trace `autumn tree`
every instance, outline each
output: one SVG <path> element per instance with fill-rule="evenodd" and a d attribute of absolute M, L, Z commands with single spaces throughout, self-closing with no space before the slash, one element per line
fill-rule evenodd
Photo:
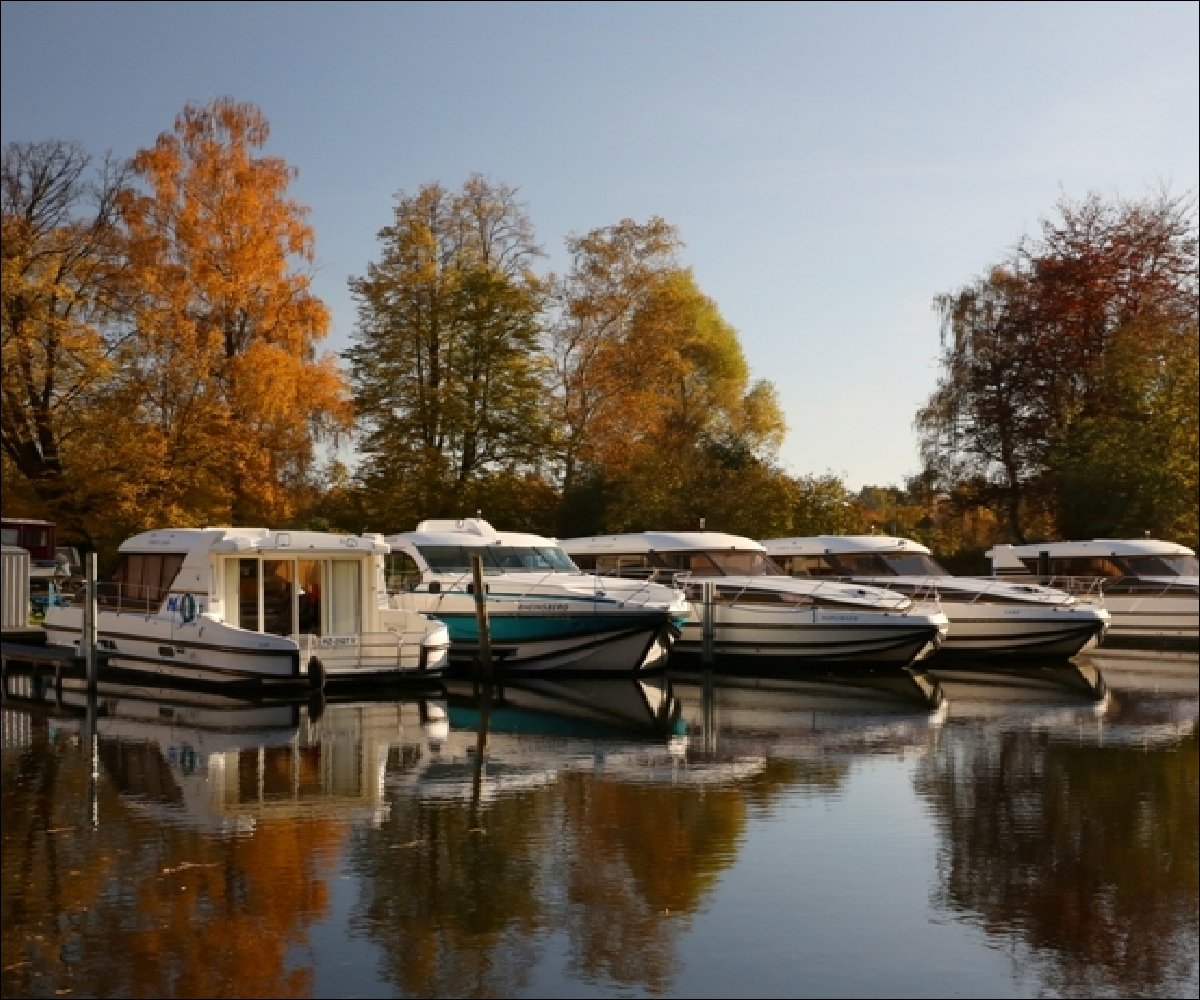
<path fill-rule="evenodd" d="M 18 489 L 26 495 L 33 512 L 59 523 L 61 537 L 88 544 L 97 514 L 107 509 L 119 487 L 117 469 L 104 448 L 113 433 L 114 416 L 99 405 L 114 375 L 114 354 L 123 345 L 121 324 L 124 236 L 117 209 L 118 195 L 127 181 L 127 166 L 109 157 L 99 163 L 74 142 L 49 141 L 7 146 L 3 156 L 2 209 L 2 406 L 0 410 L 0 445 L 3 454 L 6 504 Z"/>
<path fill-rule="evenodd" d="M 618 530 L 650 523 L 660 527 L 690 527 L 701 517 L 726 515 L 719 498 L 746 494 L 752 481 L 759 486 L 779 473 L 770 463 L 782 439 L 784 424 L 773 386 L 767 381 L 752 382 L 736 333 L 675 257 L 681 244 L 673 227 L 656 218 L 643 225 L 627 220 L 568 241 L 573 266 L 559 285 L 559 313 L 550 335 L 557 379 L 557 411 L 563 432 L 560 466 L 569 527 L 578 530 Z"/>
<path fill-rule="evenodd" d="M 1197 521 L 1197 253 L 1195 199 L 1163 195 L 1145 201 L 1108 203 L 1093 194 L 1081 203 L 1061 202 L 1058 218 L 1043 221 L 1039 238 L 1022 241 L 1004 264 L 966 288 L 937 300 L 943 316 L 942 374 L 934 392 L 916 418 L 926 465 L 947 485 L 967 480 L 986 483 L 1007 515 L 1007 537 L 1020 540 L 1030 534 L 1072 537 L 1143 532 L 1194 540 Z"/>
<path fill-rule="evenodd" d="M 258 108 L 223 97 L 204 106 L 188 105 L 153 146 L 136 154 L 132 167 L 143 188 L 127 193 L 120 206 L 130 235 L 129 258 L 133 288 L 131 349 L 121 357 L 120 382 L 109 405 L 122 414 L 123 430 L 114 436 L 113 448 L 129 471 L 125 515 L 131 522 L 183 524 L 219 520 L 235 523 L 285 523 L 293 516 L 296 493 L 306 485 L 319 439 L 349 427 L 351 414 L 344 381 L 331 355 L 318 356 L 317 345 L 329 330 L 329 310 L 310 291 L 315 236 L 306 221 L 307 210 L 286 195 L 295 171 L 278 157 L 259 154 L 269 138 L 268 122 Z"/>
<path fill-rule="evenodd" d="M 1028 366 L 1035 340 L 1032 279 L 1016 270 L 998 267 L 985 277 L 951 295 L 941 296 L 935 301 L 943 322 L 942 374 L 929 401 L 918 413 L 916 423 L 922 434 L 922 453 L 926 469 L 941 482 L 948 485 L 977 477 L 993 485 L 991 491 L 996 506 L 1004 510 L 1012 537 L 1020 537 L 1025 486 L 1041 472 L 1050 425 L 1038 379 Z"/>
<path fill-rule="evenodd" d="M 538 482 L 551 431 L 545 406 L 547 369 L 540 341 L 540 315 L 544 289 L 532 266 L 542 253 L 515 189 L 472 175 L 457 193 L 431 182 L 412 195 L 398 194 L 392 223 L 379 232 L 380 258 L 349 283 L 359 308 L 353 346 L 347 352 L 362 435 L 360 477 L 368 511 L 390 530 L 400 530 L 422 517 L 470 513 L 502 503 L 520 481 Z"/>
<path fill-rule="evenodd" d="M 622 346 L 634 340 L 633 324 L 664 276 L 679 270 L 677 255 L 682 246 L 676 229 L 657 216 L 643 225 L 629 219 L 566 240 L 572 266 L 565 277 L 555 282 L 555 296 L 558 318 L 551 324 L 549 335 L 550 352 L 554 365 L 556 421 L 560 429 L 560 475 L 564 493 L 571 494 L 582 466 L 603 464 L 623 451 L 623 425 L 630 415 L 626 392 L 639 386 L 636 370 L 631 374 L 621 356 Z"/>

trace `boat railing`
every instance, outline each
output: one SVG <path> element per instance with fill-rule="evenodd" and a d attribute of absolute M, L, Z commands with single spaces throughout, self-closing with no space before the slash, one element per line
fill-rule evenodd
<path fill-rule="evenodd" d="M 405 635 L 396 632 L 385 631 L 379 632 L 321 635 L 303 633 L 289 636 L 298 643 L 301 663 L 307 663 L 311 657 L 318 657 L 327 672 L 333 673 L 360 670 L 377 670 L 392 667 L 399 669 L 403 666 L 402 652 L 405 644 Z M 415 637 L 410 641 L 420 641 Z"/>
<path fill-rule="evenodd" d="M 1039 578 L 1039 582 L 1050 580 L 1046 585 L 1064 589 L 1081 598 L 1091 598 L 1098 601 L 1109 595 L 1146 597 L 1193 596 L 1197 594 L 1196 586 L 1189 581 L 1179 580 L 1146 579 L 1134 576 L 1119 577 L 1061 577 Z"/>
<path fill-rule="evenodd" d="M 1116 582 L 1115 578 L 1099 576 L 1051 575 L 1041 576 L 1029 574 L 1027 575 L 1008 575 L 997 578 L 997 583 L 1018 584 L 1024 583 L 1036 585 L 1065 592 L 1082 601 L 1099 604 L 1103 602 L 1106 588 Z"/>
<path fill-rule="evenodd" d="M 941 595 L 933 577 L 915 584 L 910 581 L 893 581 L 886 578 L 873 578 L 867 579 L 857 576 L 825 577 L 800 578 L 811 579 L 816 583 L 815 595 L 840 603 L 844 603 L 846 594 L 840 589 L 847 586 L 867 587 L 875 590 L 886 591 L 908 600 L 910 604 L 897 610 L 920 613 L 935 614 L 942 612 Z"/>
<path fill-rule="evenodd" d="M 505 572 L 484 572 L 484 591 L 492 592 L 492 587 L 503 587 L 503 596 L 508 599 L 524 600 L 545 598 L 547 585 L 578 579 L 582 576 L 589 579 L 593 595 L 598 598 L 605 596 L 605 577 L 617 578 L 615 574 L 569 573 L 558 570 L 522 570 Z M 428 584 L 430 592 L 474 593 L 473 574 L 466 572 L 455 576 L 442 573 Z M 622 580 L 640 582 L 641 586 L 630 592 L 621 595 L 622 602 L 637 602 L 640 597 L 649 598 L 653 593 L 652 588 L 665 582 L 651 577 L 629 577 L 621 576 Z M 401 598 L 411 591 L 389 594 L 392 599 Z"/>
<path fill-rule="evenodd" d="M 101 610 L 147 614 L 153 614 L 158 612 L 167 596 L 168 590 L 158 586 L 106 581 L 95 583 L 97 607 Z"/>

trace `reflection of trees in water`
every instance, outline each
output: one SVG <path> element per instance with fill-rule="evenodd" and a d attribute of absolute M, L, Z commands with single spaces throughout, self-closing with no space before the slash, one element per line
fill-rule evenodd
<path fill-rule="evenodd" d="M 477 817 L 467 801 L 431 802 L 402 796 L 395 800 L 388 820 L 380 829 L 358 831 L 351 852 L 353 867 L 362 874 L 362 895 L 350 923 L 379 946 L 384 959 L 380 977 L 407 995 L 470 997 L 516 995 L 536 963 L 533 951 L 539 934 L 546 932 L 544 870 L 548 845 L 530 832 L 554 827 L 555 794 L 550 788 L 499 797 Z"/>
<path fill-rule="evenodd" d="M 935 751 L 921 761 L 916 780 L 918 791 L 933 804 L 942 831 L 936 904 L 960 916 L 975 915 L 989 935 L 1007 940 L 1016 959 L 1055 996 L 1152 996 L 1173 985 L 1195 985 L 1200 837 L 1197 739 L 1195 731 L 1175 745 L 1079 745 L 1031 732 L 980 733 L 950 729 Z"/>
<path fill-rule="evenodd" d="M 312 967 L 295 963 L 307 941 L 307 930 L 327 909 L 327 874 L 322 860 L 336 852 L 343 833 L 338 823 L 262 823 L 234 840 L 141 814 L 146 805 L 175 807 L 180 797 L 154 744 L 100 740 L 101 772 L 94 799 L 95 827 L 79 805 L 89 801 L 90 759 L 70 737 L 48 743 L 43 725 L 34 727 L 40 734 L 26 750 L 6 750 L 3 790 L 4 838 L 2 844 L 4 996 L 49 996 L 78 993 L 94 996 L 242 996 L 303 997 L 311 995 Z"/>
<path fill-rule="evenodd" d="M 393 798 L 387 822 L 380 829 L 356 831 L 349 854 L 363 890 L 351 925 L 379 946 L 383 956 L 382 978 L 407 995 L 477 997 L 514 995 L 526 987 L 540 951 L 561 934 L 573 975 L 585 981 L 608 980 L 631 989 L 662 993 L 677 975 L 676 939 L 736 854 L 750 801 L 769 802 L 772 790 L 792 783 L 791 765 L 733 783 L 662 785 L 565 770 L 543 787 L 502 795 L 475 813 L 468 801 L 429 802 L 402 794 Z"/>

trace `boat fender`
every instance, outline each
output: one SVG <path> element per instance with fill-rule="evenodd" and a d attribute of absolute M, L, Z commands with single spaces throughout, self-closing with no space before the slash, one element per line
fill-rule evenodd
<path fill-rule="evenodd" d="M 322 661 L 314 655 L 310 659 L 308 663 L 308 674 L 311 688 L 316 691 L 324 691 L 326 680 L 326 672 Z"/>
<path fill-rule="evenodd" d="M 194 596 L 189 593 L 183 595 L 181 602 L 181 618 L 184 623 L 190 623 L 196 619 L 196 602 Z"/>

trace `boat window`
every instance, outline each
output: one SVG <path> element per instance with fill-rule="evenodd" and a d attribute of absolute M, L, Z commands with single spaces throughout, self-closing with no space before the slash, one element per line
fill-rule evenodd
<path fill-rule="evenodd" d="M 159 605 L 182 567 L 185 557 L 183 553 L 128 553 L 123 555 L 111 578 L 111 582 L 116 585 L 116 598 L 120 606 L 155 608 Z"/>
<path fill-rule="evenodd" d="M 880 576 L 895 575 L 896 571 L 889 567 L 884 558 L 874 553 L 839 553 L 832 557 L 832 561 L 841 576 Z"/>
<path fill-rule="evenodd" d="M 1120 557 L 1119 562 L 1128 575 L 1149 576 L 1200 576 L 1200 564 L 1195 554 L 1149 554 L 1144 555 Z"/>
<path fill-rule="evenodd" d="M 263 559 L 263 631 L 279 635 L 289 635 L 294 633 L 296 600 L 295 587 L 295 564 L 293 560 Z"/>
<path fill-rule="evenodd" d="M 560 572 L 577 572 L 578 568 L 568 554 L 558 546 L 544 546 L 536 549 L 540 559 L 544 561 L 550 568 Z"/>
<path fill-rule="evenodd" d="M 470 572 L 471 566 L 468 549 L 462 546 L 445 546 L 423 545 L 418 546 L 418 550 L 432 571 L 437 573 Z"/>
<path fill-rule="evenodd" d="M 433 571 L 440 573 L 471 573 L 471 555 L 476 554 L 481 557 L 483 572 L 488 573 L 499 573 L 517 571 L 540 571 L 575 572 L 578 568 L 566 553 L 556 546 L 526 546 L 504 545 L 470 546 L 436 545 L 420 545 L 417 549 Z"/>
<path fill-rule="evenodd" d="M 254 631 L 260 631 L 259 574 L 259 560 L 255 558 L 242 558 L 228 561 L 227 566 L 231 564 L 237 569 L 235 573 L 226 572 L 226 587 L 233 587 L 233 593 L 226 592 L 226 608 L 236 609 L 236 615 L 230 614 L 231 623 L 239 627 Z"/>
<path fill-rule="evenodd" d="M 322 603 L 323 589 L 321 575 L 322 563 L 309 559 L 297 560 L 298 600 L 298 632 L 304 634 L 323 634 L 323 608 Z"/>
<path fill-rule="evenodd" d="M 574 564 L 583 572 L 606 576 L 644 579 L 650 577 L 655 571 L 655 566 L 646 554 L 618 554 L 608 553 L 596 554 L 580 553 L 572 557 Z"/>
<path fill-rule="evenodd" d="M 500 545 L 488 547 L 485 551 L 485 570 L 489 564 L 502 571 L 541 571 L 574 572 L 578 569 L 566 553 L 554 546 L 522 546 Z"/>
<path fill-rule="evenodd" d="M 928 554 L 917 552 L 881 554 L 880 559 L 889 575 L 904 576 L 945 576 L 950 574 L 942 567 Z"/>
<path fill-rule="evenodd" d="M 1104 556 L 1075 556 L 1073 557 L 1050 557 L 1049 562 L 1049 572 L 1051 576 L 1084 577 L 1118 577 L 1123 575 L 1121 568 L 1110 559 Z M 1032 574 L 1039 573 L 1040 561 L 1039 557 L 1023 560 Z"/>
<path fill-rule="evenodd" d="M 838 571 L 826 555 L 795 555 L 779 556 L 772 556 L 773 560 L 785 574 L 798 577 L 833 577 L 839 575 Z"/>
<path fill-rule="evenodd" d="M 411 554 L 405 551 L 393 551 L 386 556 L 386 584 L 388 593 L 393 594 L 415 590 L 422 580 L 422 572 L 416 561 Z"/>
<path fill-rule="evenodd" d="M 695 575 L 781 575 L 782 571 L 764 552 L 749 550 L 710 550 L 703 553 L 693 554 L 701 557 L 716 570 L 702 573 L 693 568 Z"/>

